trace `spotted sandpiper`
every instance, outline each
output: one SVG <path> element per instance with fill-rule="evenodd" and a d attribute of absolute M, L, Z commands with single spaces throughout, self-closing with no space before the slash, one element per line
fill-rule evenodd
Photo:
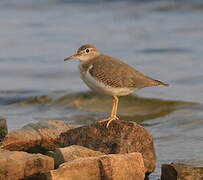
<path fill-rule="evenodd" d="M 132 93 L 137 90 L 145 87 L 156 86 L 167 86 L 169 85 L 159 81 L 146 76 L 120 60 L 115 58 L 99 52 L 95 46 L 86 44 L 80 47 L 77 51 L 77 53 L 63 60 L 78 59 L 80 60 L 79 69 L 81 77 L 88 87 L 97 92 L 103 94 L 109 95 L 113 97 L 113 101 L 111 114 L 112 115 L 108 118 L 101 121 L 107 121 L 107 129 L 109 125 L 113 120 L 118 120 L 117 114 L 118 102 L 118 96 L 124 96 Z"/>

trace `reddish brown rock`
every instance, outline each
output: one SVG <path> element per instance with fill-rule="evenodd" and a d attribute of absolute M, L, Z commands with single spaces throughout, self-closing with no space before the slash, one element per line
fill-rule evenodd
<path fill-rule="evenodd" d="M 122 153 L 139 152 L 143 155 L 144 159 L 145 166 L 147 169 L 147 173 L 151 172 L 155 169 L 156 161 L 155 152 L 153 143 L 153 139 L 150 133 L 143 127 L 133 122 L 127 122 L 118 120 L 120 121 L 113 121 L 107 129 L 106 126 L 106 122 L 98 123 L 77 128 L 73 129 L 61 134 L 59 142 L 61 146 L 66 147 L 64 146 L 69 146 L 74 144 L 84 146 L 90 148 L 90 149 L 99 151 L 108 154 Z"/>
<path fill-rule="evenodd" d="M 0 118 L 0 143 L 2 141 L 7 134 L 8 132 L 7 126 L 7 122 L 5 118 L 1 117 Z"/>
<path fill-rule="evenodd" d="M 57 120 L 46 120 L 35 123 L 37 124 L 32 123 L 25 126 L 22 129 L 14 131 L 8 134 L 2 142 L 0 148 L 10 150 L 17 150 L 41 152 L 43 150 L 53 150 L 56 148 L 57 140 L 59 137 L 60 133 L 64 132 L 75 127 L 72 125 L 68 124 L 63 121 Z"/>
<path fill-rule="evenodd" d="M 54 152 L 50 152 L 46 155 L 48 155 L 54 158 L 55 163 L 55 167 L 57 167 L 63 163 L 66 162 L 76 159 L 86 157 L 93 157 L 103 155 L 105 154 L 98 151 L 95 151 L 82 146 L 74 145 L 63 148 L 57 148 Z"/>
<path fill-rule="evenodd" d="M 30 154 L 25 152 L 9 151 L 0 149 L 0 180 L 16 180 L 20 179 L 25 178 L 34 174 L 44 171 L 52 170 L 54 167 L 54 159 L 47 156 L 39 154 Z"/>
<path fill-rule="evenodd" d="M 121 154 L 105 155 L 94 157 L 82 158 L 67 162 L 63 164 L 59 167 L 59 169 L 49 171 L 49 172 L 41 174 L 41 180 L 76 180 L 144 180 L 146 170 L 144 166 L 144 162 L 141 153 L 129 153 L 127 154 Z"/>
<path fill-rule="evenodd" d="M 169 164 L 163 164 L 161 170 L 161 180 L 203 180 L 203 163 L 199 164 L 184 163 L 173 163 Z"/>

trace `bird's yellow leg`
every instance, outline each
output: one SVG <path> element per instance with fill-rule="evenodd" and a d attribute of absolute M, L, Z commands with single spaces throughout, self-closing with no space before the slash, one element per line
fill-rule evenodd
<path fill-rule="evenodd" d="M 114 120 L 118 120 L 119 118 L 117 116 L 118 102 L 119 101 L 117 96 L 113 96 L 113 104 L 111 116 L 107 119 L 108 121 L 106 126 L 108 129 L 109 124 Z"/>
<path fill-rule="evenodd" d="M 112 107 L 111 116 L 108 118 L 100 121 L 100 122 L 107 121 L 108 121 L 106 126 L 108 129 L 109 124 L 114 120 L 118 120 L 119 118 L 117 116 L 118 102 L 118 97 L 117 96 L 113 96 L 113 100 Z"/>

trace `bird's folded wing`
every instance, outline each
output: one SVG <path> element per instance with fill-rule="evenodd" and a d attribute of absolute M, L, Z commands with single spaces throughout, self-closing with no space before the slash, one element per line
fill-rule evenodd
<path fill-rule="evenodd" d="M 89 73 L 98 80 L 106 85 L 116 88 L 127 87 L 138 88 L 142 88 L 148 86 L 155 86 L 159 84 L 159 81 L 153 79 L 148 77 L 137 71 L 127 64 L 119 60 L 106 55 L 100 55 L 100 56 L 93 60 L 91 69 L 89 69 Z"/>

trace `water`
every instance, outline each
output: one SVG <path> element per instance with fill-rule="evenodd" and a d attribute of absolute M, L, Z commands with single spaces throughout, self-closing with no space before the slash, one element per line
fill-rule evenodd
<path fill-rule="evenodd" d="M 199 1 L 150 1 L 112 1 L 79 1 L 41 0 L 37 1 L 31 0 L 2 0 L 0 4 L 0 105 L 0 115 L 8 119 L 9 130 L 17 129 L 28 123 L 44 119 L 60 119 L 80 125 L 87 124 L 107 116 L 111 105 L 111 99 L 85 92 L 89 89 L 80 80 L 77 68 L 78 61 L 64 63 L 63 59 L 76 51 L 79 46 L 88 43 L 93 44 L 103 52 L 122 59 L 144 73 L 155 78 L 169 83 L 170 87 L 156 87 L 148 88 L 138 91 L 135 95 L 122 98 L 119 111 L 122 119 L 136 121 L 148 128 L 154 137 L 158 161 L 157 170 L 151 178 L 155 180 L 160 175 L 160 164 L 181 160 L 197 160 L 202 159 L 203 147 L 202 143 L 203 119 L 203 91 L 203 85 L 202 81 L 203 75 L 203 45 L 203 3 Z"/>

